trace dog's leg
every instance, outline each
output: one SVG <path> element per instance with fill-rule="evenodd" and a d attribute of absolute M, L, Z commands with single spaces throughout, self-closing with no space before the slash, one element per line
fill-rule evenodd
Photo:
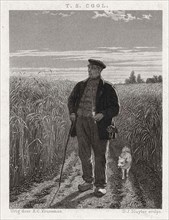
<path fill-rule="evenodd" d="M 122 169 L 122 179 L 125 179 L 125 169 Z"/>
<path fill-rule="evenodd" d="M 127 168 L 126 177 L 128 177 L 130 168 L 131 167 Z"/>

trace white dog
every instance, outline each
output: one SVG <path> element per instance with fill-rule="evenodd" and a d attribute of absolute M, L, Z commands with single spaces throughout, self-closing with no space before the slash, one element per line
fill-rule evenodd
<path fill-rule="evenodd" d="M 128 177 L 129 171 L 131 167 L 132 159 L 131 152 L 129 148 L 125 146 L 126 147 L 123 147 L 121 155 L 119 157 L 118 164 L 118 168 L 121 168 L 122 170 L 122 179 L 125 179 L 125 170 L 126 172 L 126 177 Z"/>

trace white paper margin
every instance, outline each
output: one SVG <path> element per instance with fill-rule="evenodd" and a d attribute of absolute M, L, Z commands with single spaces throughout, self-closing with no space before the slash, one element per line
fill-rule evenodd
<path fill-rule="evenodd" d="M 168 219 L 168 146 L 169 148 L 168 141 L 168 2 L 166 1 L 10 1 L 2 1 L 1 4 L 1 219 Z M 128 209 L 128 213 L 123 213 L 123 209 L 102 209 L 104 210 L 96 209 L 57 209 L 53 210 L 49 209 L 44 210 L 40 210 L 34 213 L 33 209 L 18 209 L 14 211 L 9 209 L 9 10 L 69 10 L 65 5 L 70 3 L 73 7 L 71 10 L 105 10 L 102 8 L 86 8 L 86 4 L 101 4 L 108 5 L 108 10 L 163 10 L 163 87 L 163 193 L 163 208 L 154 210 L 154 214 L 149 212 L 153 209 Z M 80 9 L 74 8 L 76 3 L 81 5 Z"/>

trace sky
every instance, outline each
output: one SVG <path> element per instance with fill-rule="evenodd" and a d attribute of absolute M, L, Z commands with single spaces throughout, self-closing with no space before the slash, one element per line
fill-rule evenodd
<path fill-rule="evenodd" d="M 10 64 L 10 73 L 22 72 L 24 74 L 32 73 L 39 74 L 49 74 L 56 77 L 77 81 L 82 80 L 88 77 L 87 67 L 89 58 L 102 60 L 107 66 L 102 73 L 103 78 L 114 83 L 122 83 L 130 74 L 134 69 L 136 77 L 139 73 L 143 79 L 157 75 L 162 75 L 162 11 L 145 11 L 141 10 L 137 11 L 73 11 L 69 10 L 65 11 L 25 11 L 10 11 L 9 16 Z"/>

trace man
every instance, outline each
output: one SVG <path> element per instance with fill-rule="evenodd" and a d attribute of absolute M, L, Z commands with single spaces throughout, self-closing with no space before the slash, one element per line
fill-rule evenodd
<path fill-rule="evenodd" d="M 71 136 L 77 136 L 78 143 L 79 149 L 79 157 L 81 161 L 83 174 L 82 179 L 83 177 L 84 182 L 78 186 L 79 191 L 83 192 L 93 188 L 93 181 L 96 188 L 94 192 L 97 197 L 100 197 L 106 194 L 106 153 L 109 141 L 109 135 L 107 129 L 108 126 L 111 125 L 112 118 L 118 114 L 119 110 L 118 98 L 114 88 L 113 88 L 111 84 L 105 81 L 101 77 L 101 71 L 107 67 L 102 61 L 92 59 L 88 59 L 89 63 L 88 68 L 89 77 L 85 80 L 77 83 L 70 95 L 68 99 L 68 106 L 70 115 L 70 119 L 75 125 L 73 130 Z M 91 151 L 93 149 L 95 162 L 94 173 L 93 177 L 93 166 L 91 158 Z"/>

